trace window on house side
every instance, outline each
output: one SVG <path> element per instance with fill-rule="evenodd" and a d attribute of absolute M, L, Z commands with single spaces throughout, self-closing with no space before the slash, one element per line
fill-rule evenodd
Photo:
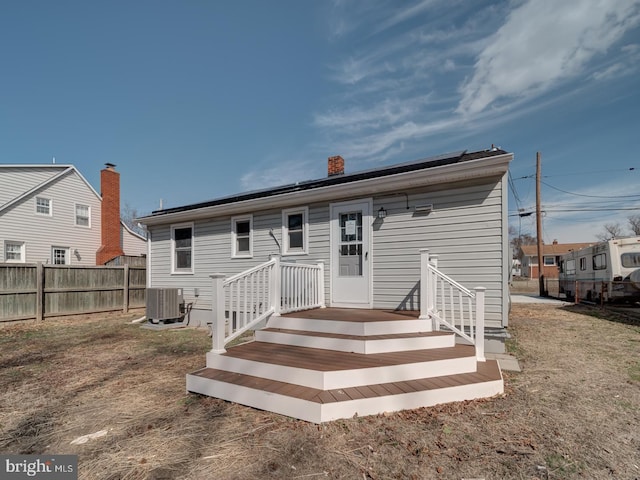
<path fill-rule="evenodd" d="M 291 209 L 283 211 L 283 254 L 307 254 L 308 234 L 308 208 L 302 209 Z"/>
<path fill-rule="evenodd" d="M 78 204 L 76 204 L 75 209 L 75 225 L 81 226 L 90 227 L 90 206 Z"/>
<path fill-rule="evenodd" d="M 172 233 L 173 265 L 173 273 L 193 273 L 193 228 L 192 224 L 187 226 L 172 226 Z"/>
<path fill-rule="evenodd" d="M 69 249 L 62 247 L 52 247 L 52 264 L 57 265 L 64 265 L 69 264 Z"/>
<path fill-rule="evenodd" d="M 10 263 L 25 263 L 25 246 L 24 242 L 18 242 L 6 241 L 4 246 L 5 256 L 5 262 Z"/>
<path fill-rule="evenodd" d="M 549 256 L 544 256 L 544 265 L 547 266 L 554 266 L 555 264 L 555 257 Z"/>
<path fill-rule="evenodd" d="M 252 216 L 244 216 L 242 217 L 234 217 L 232 220 L 232 256 L 235 257 L 247 258 L 252 256 Z"/>
<path fill-rule="evenodd" d="M 583 271 L 587 270 L 587 258 L 585 257 L 581 257 L 580 260 L 580 270 Z"/>
<path fill-rule="evenodd" d="M 52 213 L 51 208 L 51 200 L 47 198 L 41 197 L 36 197 L 36 213 L 42 215 L 51 216 Z"/>

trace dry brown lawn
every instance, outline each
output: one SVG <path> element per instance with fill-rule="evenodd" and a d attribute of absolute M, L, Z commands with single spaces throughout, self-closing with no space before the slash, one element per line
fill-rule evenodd
<path fill-rule="evenodd" d="M 490 399 L 316 425 L 185 392 L 185 374 L 204 365 L 204 353 L 212 346 L 206 332 L 190 329 L 156 332 L 128 323 L 138 315 L 102 315 L 0 325 L 0 453 L 78 454 L 80 479 L 251 479 L 255 478 L 434 479 L 640 479 L 640 328 L 597 317 L 599 311 L 580 307 L 561 308 L 543 305 L 513 305 L 510 348 L 520 361 L 522 373 L 505 373 L 505 395 Z M 96 433 L 86 443 L 72 444 L 75 439 Z"/>

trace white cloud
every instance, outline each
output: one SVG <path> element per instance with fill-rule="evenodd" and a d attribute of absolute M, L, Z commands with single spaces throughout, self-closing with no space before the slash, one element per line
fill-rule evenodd
<path fill-rule="evenodd" d="M 588 62 L 597 55 L 603 54 L 631 28 L 640 22 L 639 2 L 635 0 L 584 0 L 568 2 L 559 2 L 555 0 L 529 0 L 511 12 L 504 24 L 492 37 L 484 50 L 479 54 L 471 78 L 463 84 L 457 112 L 466 115 L 473 115 L 502 100 L 530 98 L 543 92 L 562 81 L 572 78 L 583 72 Z"/>

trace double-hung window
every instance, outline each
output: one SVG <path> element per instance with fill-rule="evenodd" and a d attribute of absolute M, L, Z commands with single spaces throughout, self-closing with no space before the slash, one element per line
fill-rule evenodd
<path fill-rule="evenodd" d="M 193 273 L 193 224 L 182 224 L 180 225 L 175 225 L 171 227 L 172 242 L 172 273 Z"/>
<path fill-rule="evenodd" d="M 253 220 L 251 215 L 246 216 L 232 217 L 232 258 L 250 258 L 253 254 Z"/>
<path fill-rule="evenodd" d="M 5 262 L 10 263 L 25 263 L 25 246 L 24 242 L 5 241 L 4 246 L 4 258 Z"/>
<path fill-rule="evenodd" d="M 283 249 L 283 255 L 308 254 L 308 207 L 292 209 L 283 210 L 282 215 L 282 227 Z"/>
<path fill-rule="evenodd" d="M 90 227 L 90 218 L 91 210 L 89 205 L 75 204 L 75 223 L 77 226 Z"/>
<path fill-rule="evenodd" d="M 48 198 L 40 197 L 36 197 L 36 213 L 40 215 L 51 216 L 52 214 L 52 207 L 51 200 Z"/>
<path fill-rule="evenodd" d="M 57 247 L 53 246 L 52 249 L 52 264 L 57 265 L 65 265 L 69 264 L 69 248 L 65 247 Z"/>

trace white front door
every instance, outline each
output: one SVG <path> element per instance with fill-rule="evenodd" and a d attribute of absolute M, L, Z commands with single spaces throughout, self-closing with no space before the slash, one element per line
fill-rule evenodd
<path fill-rule="evenodd" d="M 331 204 L 331 306 L 337 307 L 368 308 L 372 307 L 371 263 L 372 199 Z"/>

